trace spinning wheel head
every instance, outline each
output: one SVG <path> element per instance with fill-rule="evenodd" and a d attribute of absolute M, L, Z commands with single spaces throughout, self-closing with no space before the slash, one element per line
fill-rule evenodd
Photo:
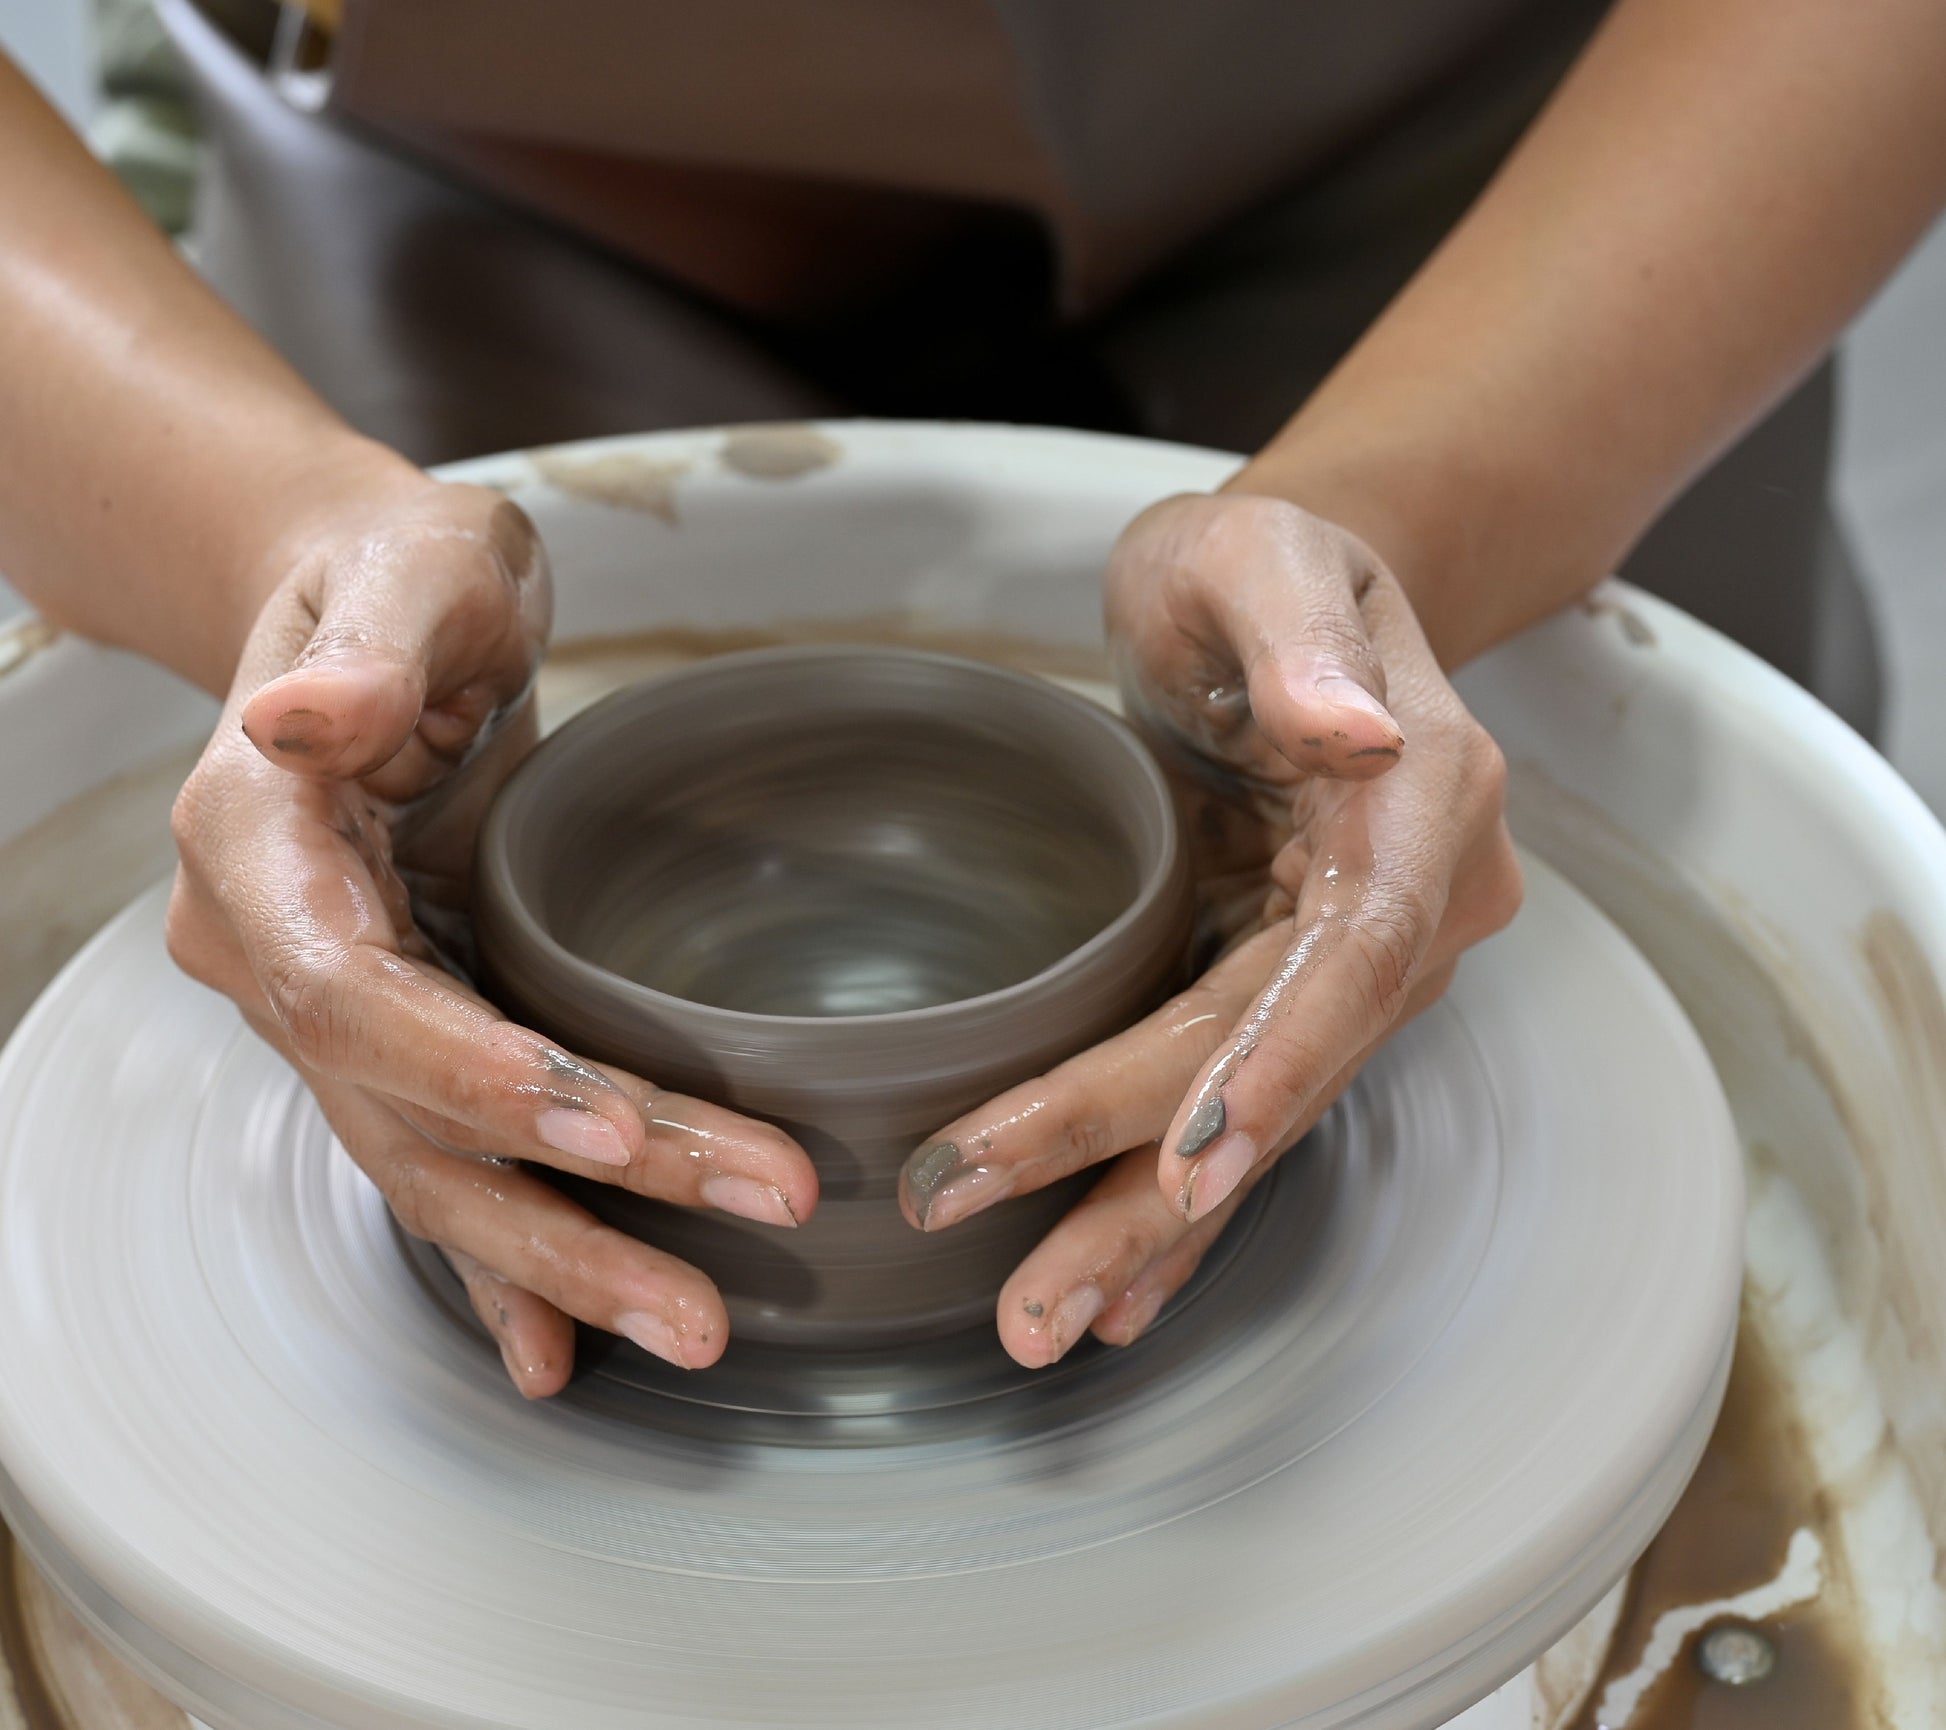
<path fill-rule="evenodd" d="M 1228 1247 L 1231 1259 L 1140 1347 L 1013 1379 L 973 1356 L 865 1353 L 780 1382 L 757 1354 L 680 1381 L 619 1361 L 537 1407 L 507 1389 L 494 1351 L 420 1277 L 378 1197 L 342 1156 L 295 1076 L 165 957 L 160 892 L 135 905 L 68 968 L 0 1062 L 0 1444 L 5 1512 L 44 1569 L 215 1730 L 800 1724 L 816 1714 L 863 1726 L 1178 1722 L 1252 1729 L 1344 1721 L 1422 1730 L 1469 1704 L 1548 1645 L 1617 1579 L 1672 1506 L 1709 1432 L 1735 1323 L 1741 1247 L 1741 1174 L 1727 1114 L 1700 1046 L 1652 972 L 1572 889 L 1531 861 L 1529 905 L 1510 930 L 1470 955 L 1450 996 L 1389 1046 Z"/>

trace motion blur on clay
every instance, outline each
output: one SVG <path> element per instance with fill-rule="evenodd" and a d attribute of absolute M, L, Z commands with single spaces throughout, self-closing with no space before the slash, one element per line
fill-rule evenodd
<path fill-rule="evenodd" d="M 1946 1720 L 1946 831 L 1946 614 L 1946 37 L 1928 0 L 1395 0 L 1362 9 L 1241 0 L 818 0 L 0 0 L 0 1443 L 0 1730 L 910 1730 L 1929 1730 Z"/>

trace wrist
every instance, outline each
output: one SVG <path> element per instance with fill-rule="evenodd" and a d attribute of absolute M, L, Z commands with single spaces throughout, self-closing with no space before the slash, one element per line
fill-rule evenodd
<path fill-rule="evenodd" d="M 1435 497 L 1435 488 L 1412 483 L 1410 465 L 1389 449 L 1361 453 L 1341 442 L 1279 439 L 1246 464 L 1223 490 L 1280 497 L 1355 534 L 1382 560 L 1405 591 L 1438 662 L 1449 670 L 1492 645 L 1494 625 L 1473 589 L 1473 559 L 1465 538 L 1467 514 Z"/>
<path fill-rule="evenodd" d="M 1288 500 L 1356 534 L 1385 562 L 1410 600 L 1436 658 L 1450 671 L 1577 598 L 1600 580 L 1619 551 L 1589 533 L 1594 513 L 1576 510 L 1571 489 L 1550 485 L 1545 465 L 1523 465 L 1515 453 L 1469 425 L 1453 430 L 1416 424 L 1404 415 L 1314 417 L 1308 409 L 1226 484 L 1226 491 L 1267 494 Z"/>

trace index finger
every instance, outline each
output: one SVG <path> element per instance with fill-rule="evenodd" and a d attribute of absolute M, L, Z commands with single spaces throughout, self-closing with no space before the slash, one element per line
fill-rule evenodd
<path fill-rule="evenodd" d="M 952 1122 L 913 1155 L 900 1174 L 900 1204 L 909 1222 L 923 1230 L 940 1230 L 1009 1195 L 1031 1191 L 1161 1136 L 1191 1080 L 1251 1000 L 1284 942 L 1280 930 L 1260 933 L 1223 958 L 1194 984 L 1137 1024 Z"/>
<path fill-rule="evenodd" d="M 653 1133 L 636 1101 L 610 1077 L 542 1035 L 514 1023 L 429 962 L 401 952 L 410 934 L 401 888 L 376 842 L 361 850 L 330 790 L 253 759 L 222 786 L 208 811 L 184 819 L 191 829 L 210 823 L 220 831 L 210 845 L 189 847 L 178 891 L 172 953 L 209 985 L 264 1008 L 298 1062 L 330 1080 L 376 1092 L 466 1129 L 472 1139 L 499 1152 L 572 1170 L 581 1162 L 622 1169 L 641 1156 Z M 710 1123 L 713 1149 L 738 1171 L 773 1184 L 803 1218 L 817 1193 L 808 1157 L 782 1130 L 724 1113 Z M 190 865 L 213 849 L 220 869 Z"/>
<path fill-rule="evenodd" d="M 1194 1222 L 1220 1205 L 1264 1158 L 1280 1151 L 1308 1122 L 1307 1110 L 1339 1074 L 1398 1020 L 1438 934 L 1448 873 L 1439 857 L 1414 863 L 1374 857 L 1366 802 L 1354 798 L 1342 808 L 1308 870 L 1288 946 L 1249 1008 L 1197 1077 L 1170 1125 L 1158 1166 L 1158 1181 L 1180 1216 Z"/>

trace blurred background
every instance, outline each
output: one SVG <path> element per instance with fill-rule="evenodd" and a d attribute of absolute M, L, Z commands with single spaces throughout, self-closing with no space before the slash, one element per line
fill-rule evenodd
<path fill-rule="evenodd" d="M 1837 504 L 1876 619 L 1887 691 L 1883 747 L 1935 810 L 1946 814 L 1946 223 L 1941 223 L 1859 321 L 1841 348 Z M 193 195 L 197 150 L 194 125 L 159 60 L 164 52 L 142 0 L 0 0 L 0 42 L 122 175 L 158 220 L 174 231 L 185 224 Z M 19 611 L 19 602 L 0 584 L 0 620 Z M 1751 571 L 1747 581 L 1761 585 L 1765 573 Z"/>

